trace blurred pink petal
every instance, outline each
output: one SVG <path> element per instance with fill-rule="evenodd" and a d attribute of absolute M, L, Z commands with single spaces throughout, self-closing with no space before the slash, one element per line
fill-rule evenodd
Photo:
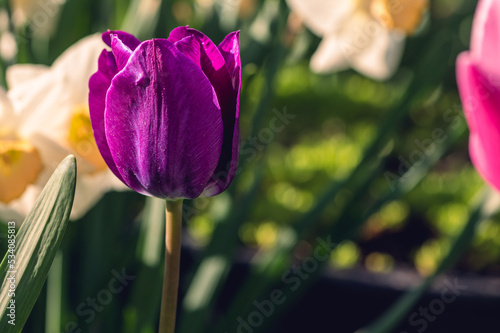
<path fill-rule="evenodd" d="M 471 40 L 471 51 L 460 54 L 457 60 L 457 82 L 466 118 L 470 131 L 469 147 L 471 160 L 478 171 L 487 182 L 500 191 L 500 130 L 500 67 L 498 63 L 498 57 L 500 50 L 500 1 L 483 0 L 479 2 L 474 19 Z"/>

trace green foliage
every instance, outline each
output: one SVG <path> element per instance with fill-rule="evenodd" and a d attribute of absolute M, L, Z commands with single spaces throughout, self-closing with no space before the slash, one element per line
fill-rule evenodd
<path fill-rule="evenodd" d="M 2 284 L 0 290 L 0 330 L 5 333 L 21 331 L 38 297 L 65 232 L 69 220 L 69 216 L 73 202 L 76 182 L 76 159 L 72 156 L 68 156 L 57 168 L 39 196 L 33 208 L 24 221 L 17 234 L 11 233 L 12 229 L 8 232 L 9 238 L 9 248 L 0 266 L 0 280 Z"/>
<path fill-rule="evenodd" d="M 186 202 L 185 239 L 189 249 L 180 284 L 179 333 L 235 331 L 238 316 L 249 314 L 255 299 L 264 299 L 276 288 L 283 287 L 282 276 L 310 255 L 318 245 L 318 239 L 330 238 L 338 245 L 296 292 L 284 291 L 287 301 L 254 333 L 270 331 L 284 313 L 313 287 L 326 270 L 364 268 L 375 273 L 386 274 L 402 265 L 410 266 L 427 278 L 422 285 L 405 296 L 367 331 L 387 332 L 402 319 L 428 288 L 437 274 L 455 266 L 472 273 L 485 274 L 495 272 L 500 255 L 500 217 L 479 215 L 481 205 L 471 205 L 471 199 L 485 186 L 468 160 L 466 127 L 455 82 L 454 63 L 458 53 L 467 48 L 474 2 L 443 0 L 433 0 L 426 28 L 407 40 L 402 65 L 394 77 L 385 82 L 376 82 L 351 70 L 325 75 L 313 74 L 309 67 L 309 61 L 320 40 L 306 29 L 298 31 L 294 43 L 286 42 L 290 26 L 289 13 L 284 0 L 241 1 L 250 7 L 234 12 L 235 0 L 160 1 L 158 10 L 151 12 L 147 21 L 138 20 L 139 0 L 87 0 L 65 2 L 54 31 L 48 38 L 29 37 L 21 44 L 17 62 L 49 64 L 70 45 L 88 34 L 123 27 L 143 38 L 166 37 L 174 26 L 185 24 L 201 29 L 217 43 L 231 30 L 241 29 L 243 76 L 240 117 L 242 136 L 240 172 L 227 192 L 215 198 L 202 198 Z M 163 207 L 132 193 L 110 193 L 83 218 L 70 225 L 62 246 L 62 266 L 59 272 L 60 290 L 44 288 L 25 329 L 27 333 L 43 331 L 39 327 L 44 318 L 60 318 L 57 327 L 62 331 L 74 324 L 85 332 L 152 332 L 156 330 L 162 277 Z M 112 272 L 123 268 L 135 279 L 106 304 L 89 305 L 88 299 L 97 299 L 113 277 Z M 282 130 L 274 132 L 270 141 L 265 135 L 279 112 L 294 115 Z M 436 129 L 442 130 L 443 142 L 428 143 Z M 230 277 L 243 263 L 248 271 L 236 279 Z M 417 150 L 424 158 L 416 163 L 406 163 Z M 59 297 L 60 309 L 52 307 L 54 297 Z M 251 32 L 255 23 L 260 23 L 259 33 Z M 9 64 L 1 63 L 1 75 Z M 6 251 L 6 244 L 0 241 L 0 250 Z M 392 244 L 404 250 L 389 250 Z M 0 228 L 0 237 L 9 232 Z M 412 237 L 401 240 L 409 232 Z"/>

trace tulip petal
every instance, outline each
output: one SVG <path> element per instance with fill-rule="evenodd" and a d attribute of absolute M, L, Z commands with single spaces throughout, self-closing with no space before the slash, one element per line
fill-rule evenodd
<path fill-rule="evenodd" d="M 500 2 L 497 0 L 481 0 L 478 4 L 474 18 L 471 39 L 471 56 L 481 69 L 500 77 L 500 68 L 498 65 L 498 56 L 500 53 L 500 20 L 498 19 L 500 16 Z"/>
<path fill-rule="evenodd" d="M 125 44 L 123 42 L 118 35 L 112 33 L 110 36 L 111 38 L 111 44 L 112 52 L 114 56 L 118 70 L 119 71 L 124 68 L 128 60 L 132 54 L 133 50 L 131 49 Z"/>
<path fill-rule="evenodd" d="M 224 129 L 224 141 L 220 159 L 216 169 L 205 189 L 203 195 L 208 197 L 218 195 L 229 187 L 237 172 L 240 147 L 240 131 L 238 118 L 236 118 L 232 130 L 228 126 L 228 130 Z"/>
<path fill-rule="evenodd" d="M 174 43 L 178 50 L 185 54 L 188 57 L 199 67 L 201 68 L 201 55 L 200 46 L 198 42 L 193 39 L 196 39 L 192 36 L 188 36 Z"/>
<path fill-rule="evenodd" d="M 464 52 L 457 58 L 457 79 L 459 90 L 463 104 L 467 122 L 470 129 L 469 148 L 471 160 L 481 176 L 498 190 L 500 190 L 500 156 L 498 153 L 500 150 L 500 112 L 498 112 L 498 105 L 500 105 L 500 84 L 488 81 L 486 76 L 476 67 L 474 58 L 471 53 Z"/>
<path fill-rule="evenodd" d="M 225 110 L 223 107 L 224 136 L 224 140 L 221 158 L 215 173 L 211 180 L 209 185 L 204 192 L 204 196 L 214 196 L 224 191 L 229 186 L 237 172 L 240 144 L 239 113 L 240 92 L 241 80 L 241 65 L 239 35 L 239 31 L 228 34 L 218 48 L 225 59 L 228 70 L 232 79 L 233 91 L 235 99 L 227 99 L 231 102 Z"/>
<path fill-rule="evenodd" d="M 241 83 L 241 66 L 240 47 L 240 43 L 239 38 L 240 32 L 236 31 L 231 33 L 227 35 L 223 41 L 219 44 L 218 48 L 221 54 L 224 58 L 230 76 L 232 80 L 233 88 L 234 90 L 239 92 Z"/>
<path fill-rule="evenodd" d="M 221 153 L 223 128 L 219 104 L 214 90 L 209 81 L 197 65 L 177 49 L 174 44 L 166 40 L 158 39 L 144 42 L 135 50 L 124 69 L 115 76 L 109 89 L 106 99 L 105 126 L 107 139 L 112 156 L 125 183 L 137 192 L 162 198 L 194 198 L 200 195 L 215 170 Z"/>
<path fill-rule="evenodd" d="M 110 47 L 112 47 L 111 35 L 114 35 L 118 37 L 122 42 L 125 45 L 131 50 L 135 50 L 141 42 L 141 41 L 134 36 L 126 32 L 117 30 L 115 31 L 108 30 L 102 34 L 102 40 Z"/>
<path fill-rule="evenodd" d="M 103 50 L 98 61 L 98 71 L 89 79 L 89 107 L 91 122 L 95 140 L 98 148 L 103 158 L 110 169 L 120 180 L 124 181 L 116 166 L 109 149 L 105 133 L 105 123 L 104 119 L 106 94 L 111 84 L 111 81 L 118 71 L 113 53 Z"/>
<path fill-rule="evenodd" d="M 224 131 L 224 138 L 221 156 L 215 172 L 203 194 L 206 196 L 211 196 L 219 194 L 227 188 L 236 174 L 240 144 L 240 137 L 238 117 L 239 103 L 239 94 L 241 82 L 241 67 L 239 37 L 239 32 L 234 32 L 228 35 L 218 47 L 206 36 L 197 30 L 186 27 L 178 27 L 172 31 L 169 37 L 170 41 L 178 42 L 187 36 L 192 36 L 199 42 L 201 52 L 200 59 L 200 64 L 201 68 L 215 89 L 221 108 Z"/>
<path fill-rule="evenodd" d="M 187 29 L 187 33 L 193 34 L 199 41 L 202 47 L 201 66 L 202 70 L 206 74 L 213 86 L 217 94 L 220 103 L 224 128 L 222 152 L 215 172 L 205 190 L 203 195 L 208 196 L 213 196 L 218 194 L 225 190 L 230 184 L 236 173 L 238 164 L 238 158 L 240 146 L 240 137 L 238 116 L 239 106 L 239 96 L 241 81 L 241 65 L 239 45 L 239 32 L 235 32 L 228 35 L 218 48 L 206 35 L 194 29 Z"/>
<path fill-rule="evenodd" d="M 200 67 L 212 84 L 220 101 L 224 100 L 227 93 L 234 89 L 228 84 L 231 82 L 230 78 L 230 74 L 226 65 L 226 61 L 225 59 L 215 44 L 205 35 L 199 31 L 186 27 L 176 27 L 171 33 L 168 40 L 174 43 L 179 41 L 188 36 L 192 36 L 195 38 L 185 41 L 198 42 L 200 47 Z"/>
<path fill-rule="evenodd" d="M 174 43 L 188 36 L 189 36 L 188 30 L 189 28 L 189 26 L 181 26 L 174 28 L 170 33 L 168 39 L 170 42 Z"/>

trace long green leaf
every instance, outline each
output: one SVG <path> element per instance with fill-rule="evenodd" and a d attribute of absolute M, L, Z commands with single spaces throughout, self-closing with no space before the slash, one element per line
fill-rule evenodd
<path fill-rule="evenodd" d="M 4 258 L 0 266 L 0 278 L 2 282 L 0 290 L 0 332 L 5 333 L 17 332 L 21 331 L 36 301 L 46 279 L 50 267 L 61 242 L 68 223 L 74 197 L 76 181 L 76 161 L 74 156 L 69 156 L 62 161 L 49 180 L 36 201 L 33 208 L 25 219 L 16 236 L 10 237 L 9 241 L 13 244 Z"/>

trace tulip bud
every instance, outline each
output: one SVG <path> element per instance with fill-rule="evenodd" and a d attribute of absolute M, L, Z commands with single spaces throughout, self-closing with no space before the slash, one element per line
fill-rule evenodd
<path fill-rule="evenodd" d="M 89 107 L 92 126 L 97 145 L 106 163 L 116 176 L 133 190 L 143 194 L 166 199 L 196 198 L 201 195 L 210 196 L 219 194 L 228 187 L 236 173 L 240 141 L 238 115 L 241 78 L 241 67 L 239 41 L 239 32 L 232 32 L 217 46 L 201 32 L 187 27 L 178 27 L 172 31 L 168 39 L 155 39 L 141 42 L 131 35 L 121 31 L 109 31 L 103 34 L 103 41 L 111 47 L 111 51 L 103 50 L 98 62 L 98 70 L 90 79 Z"/>

